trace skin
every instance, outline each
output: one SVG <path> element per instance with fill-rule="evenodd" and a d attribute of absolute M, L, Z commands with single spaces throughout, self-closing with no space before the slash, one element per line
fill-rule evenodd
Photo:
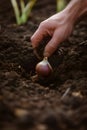
<path fill-rule="evenodd" d="M 72 32 L 73 28 L 76 23 L 83 15 L 87 14 L 87 0 L 71 0 L 70 2 L 64 10 L 56 14 L 41 22 L 38 28 L 31 38 L 31 40 L 33 48 L 36 48 L 45 37 L 50 36 L 51 36 L 51 40 L 49 41 L 45 47 L 44 52 L 44 57 L 50 57 L 58 47 L 59 44 L 69 37 Z"/>

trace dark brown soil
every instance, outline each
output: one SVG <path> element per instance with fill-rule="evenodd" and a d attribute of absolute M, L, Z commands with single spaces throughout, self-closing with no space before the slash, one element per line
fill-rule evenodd
<path fill-rule="evenodd" d="M 56 4 L 54 1 L 46 0 L 42 1 L 38 0 L 37 4 L 33 10 L 30 18 L 26 24 L 19 26 L 15 25 L 15 19 L 11 5 L 5 0 L 0 1 L 0 58 L 0 130 L 86 130 L 87 128 L 87 18 L 85 18 L 78 23 L 73 31 L 72 35 L 65 42 L 61 43 L 60 48 L 49 60 L 54 70 L 53 74 L 50 78 L 46 79 L 39 79 L 36 81 L 32 80 L 35 73 L 35 66 L 39 61 L 35 55 L 34 55 L 30 40 L 31 36 L 37 28 L 40 22 L 47 18 L 56 12 Z"/>

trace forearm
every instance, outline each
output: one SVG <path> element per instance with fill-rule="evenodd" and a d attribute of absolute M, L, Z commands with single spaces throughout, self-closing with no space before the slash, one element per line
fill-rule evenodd
<path fill-rule="evenodd" d="M 71 22 L 75 23 L 80 17 L 81 19 L 81 15 L 82 16 L 85 14 L 87 14 L 87 0 L 71 0 L 69 4 L 68 5 L 64 10 L 68 16 L 68 19 L 72 21 Z"/>

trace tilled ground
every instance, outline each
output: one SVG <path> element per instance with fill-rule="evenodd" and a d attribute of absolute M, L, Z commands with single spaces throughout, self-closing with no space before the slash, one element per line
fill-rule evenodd
<path fill-rule="evenodd" d="M 31 36 L 38 26 L 40 22 L 50 16 L 56 12 L 56 7 L 55 2 L 46 0 L 37 3 L 28 22 L 26 24 L 19 26 L 15 25 L 15 21 L 13 13 L 10 5 L 6 7 L 6 4 L 2 6 L 1 11 L 2 15 L 0 17 L 0 52 L 0 130 L 31 130 L 59 130 L 57 129 L 64 130 L 86 130 L 87 126 L 87 20 L 86 18 L 77 24 L 71 36 L 65 42 L 61 43 L 60 47 L 54 55 L 49 59 L 50 63 L 53 67 L 54 71 L 52 76 L 47 79 L 39 79 L 35 81 L 33 80 L 33 76 L 36 75 L 35 70 L 35 66 L 39 61 L 33 52 L 30 40 Z M 62 49 L 62 54 L 61 52 Z"/>

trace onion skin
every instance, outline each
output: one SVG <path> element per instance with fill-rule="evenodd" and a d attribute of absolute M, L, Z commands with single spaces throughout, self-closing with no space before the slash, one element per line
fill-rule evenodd
<path fill-rule="evenodd" d="M 53 71 L 51 66 L 48 61 L 47 58 L 44 58 L 43 61 L 39 62 L 36 66 L 36 72 L 38 75 L 39 76 L 43 77 L 47 77 L 51 75 L 52 71 Z"/>

